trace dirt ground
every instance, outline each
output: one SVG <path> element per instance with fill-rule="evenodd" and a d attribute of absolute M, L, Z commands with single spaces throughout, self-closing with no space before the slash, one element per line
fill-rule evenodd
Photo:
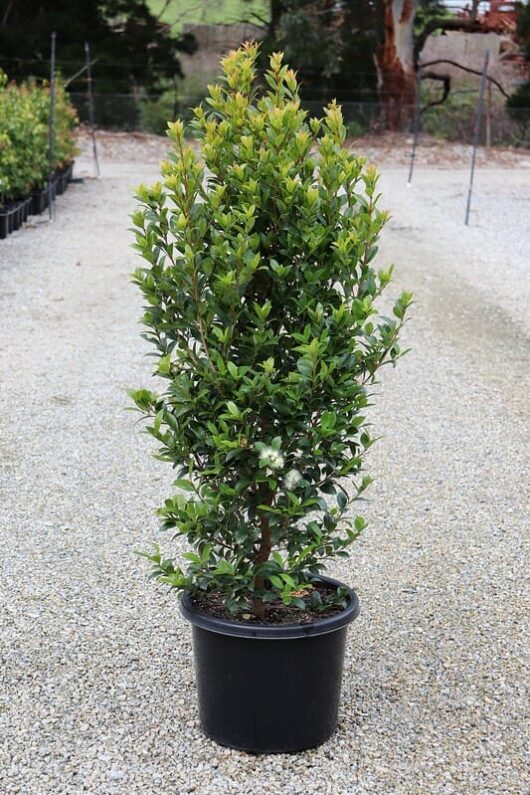
<path fill-rule="evenodd" d="M 153 158 L 157 161 L 166 154 L 168 144 L 166 137 L 137 132 L 118 132 L 98 131 L 97 140 L 103 159 L 121 162 L 134 162 Z M 409 165 L 414 138 L 408 135 L 388 133 L 383 135 L 366 136 L 356 139 L 348 139 L 347 144 L 355 151 L 376 163 Z M 426 135 L 419 136 L 415 165 L 426 165 L 444 168 L 465 168 L 469 166 L 471 149 L 469 145 L 442 141 Z M 477 150 L 477 165 L 491 167 L 530 168 L 530 151 L 513 147 L 492 147 L 489 151 L 480 146 Z M 89 130 L 85 127 L 80 129 L 78 138 L 84 157 L 88 158 L 90 154 L 91 139 Z"/>

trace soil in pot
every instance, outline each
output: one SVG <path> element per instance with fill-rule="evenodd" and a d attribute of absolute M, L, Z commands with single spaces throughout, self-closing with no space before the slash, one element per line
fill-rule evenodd
<path fill-rule="evenodd" d="M 310 609 L 302 611 L 294 605 L 286 605 L 279 599 L 267 603 L 264 616 L 260 618 L 244 611 L 235 615 L 230 613 L 223 603 L 222 594 L 218 592 L 199 592 L 192 597 L 192 604 L 201 612 L 207 615 L 231 621 L 244 621 L 250 625 L 275 624 L 311 623 L 325 617 L 338 614 L 343 610 L 343 606 L 331 604 L 320 610 Z M 313 590 L 318 592 L 323 602 L 336 592 L 336 588 L 324 582 L 320 582 Z"/>

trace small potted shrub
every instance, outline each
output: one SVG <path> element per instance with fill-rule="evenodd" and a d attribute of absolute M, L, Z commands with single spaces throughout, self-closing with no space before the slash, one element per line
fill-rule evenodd
<path fill-rule="evenodd" d="M 362 474 L 363 457 L 373 441 L 365 416 L 378 369 L 401 356 L 397 340 L 411 296 L 405 293 L 395 302 L 392 318 L 379 316 L 374 303 L 391 279 L 391 271 L 375 270 L 373 263 L 386 214 L 378 209 L 377 172 L 342 146 L 346 135 L 340 107 L 331 102 L 323 119 L 309 119 L 300 106 L 296 77 L 277 53 L 271 57 L 264 90 L 258 90 L 255 69 L 257 47 L 249 43 L 222 60 L 224 83 L 209 88 L 208 107 L 195 107 L 191 129 L 200 151 L 185 142 L 183 123 L 176 121 L 168 126 L 174 154 L 162 167 L 163 182 L 138 189 L 139 208 L 133 213 L 137 249 L 147 262 L 133 277 L 146 299 L 144 336 L 155 347 L 156 373 L 167 385 L 160 394 L 144 389 L 130 392 L 137 408 L 148 418 L 147 430 L 160 443 L 159 456 L 176 469 L 175 492 L 159 510 L 163 528 L 186 538 L 192 548 L 177 559 L 168 559 L 157 547 L 147 555 L 154 565 L 154 577 L 182 591 L 181 610 L 192 624 L 201 722 L 206 734 L 221 744 L 254 752 L 291 752 L 321 744 L 336 727 L 347 625 L 358 615 L 358 599 L 351 588 L 324 575 L 325 564 L 335 556 L 344 557 L 366 523 L 352 512 L 352 504 L 368 487 L 371 478 Z"/>
<path fill-rule="evenodd" d="M 8 81 L 6 76 L 0 69 L 0 239 L 16 229 L 27 219 L 29 213 L 37 214 L 43 211 L 48 205 L 49 153 L 49 132 L 48 125 L 50 109 L 49 87 L 33 80 L 20 84 Z M 55 173 L 53 184 L 59 193 L 63 192 L 71 176 L 76 147 L 73 132 L 78 117 L 60 80 L 56 84 L 54 167 Z"/>

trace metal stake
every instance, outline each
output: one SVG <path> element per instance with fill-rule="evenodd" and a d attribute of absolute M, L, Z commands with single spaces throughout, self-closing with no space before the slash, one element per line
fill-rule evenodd
<path fill-rule="evenodd" d="M 51 32 L 51 56 L 50 79 L 50 100 L 49 123 L 49 167 L 48 190 L 49 212 L 49 220 L 53 222 L 53 181 L 54 159 L 55 129 L 55 62 L 56 40 L 56 32 Z"/>
<path fill-rule="evenodd" d="M 465 225 L 468 225 L 470 212 L 473 183 L 476 157 L 476 151 L 479 140 L 484 94 L 488 68 L 490 52 L 488 48 L 486 51 L 484 65 L 480 84 L 479 95 L 475 123 L 472 155 L 470 177 L 467 200 L 465 219 Z"/>
<path fill-rule="evenodd" d="M 409 186 L 411 185 L 418 141 L 420 124 L 420 103 L 421 99 L 420 80 L 420 72 L 419 69 L 416 75 L 416 101 L 414 125 L 414 132 L 413 145 L 410 157 L 410 163 L 407 184 Z"/>
<path fill-rule="evenodd" d="M 91 129 L 93 154 L 95 174 L 98 179 L 100 178 L 100 170 L 97 149 L 96 134 L 95 130 L 93 97 L 91 68 L 90 49 L 89 43 L 86 41 L 84 45 L 86 58 L 87 82 L 87 87 L 89 110 L 89 117 Z"/>
<path fill-rule="evenodd" d="M 488 81 L 487 86 L 487 92 L 486 115 L 486 147 L 489 153 L 491 146 L 491 120 L 492 102 L 492 98 L 491 81 Z"/>

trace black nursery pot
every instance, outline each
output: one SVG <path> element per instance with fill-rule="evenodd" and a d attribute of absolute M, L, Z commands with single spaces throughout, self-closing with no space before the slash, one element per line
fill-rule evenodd
<path fill-rule="evenodd" d="M 359 614 L 359 602 L 354 590 L 349 589 L 349 603 L 341 613 L 305 624 L 259 625 L 221 619 L 199 611 L 193 603 L 191 594 L 185 591 L 181 603 L 182 614 L 193 624 L 193 641 L 200 719 L 204 733 L 219 744 L 240 750 L 257 753 L 293 753 L 320 745 L 332 735 L 337 725 L 346 637 L 348 626 Z M 338 587 L 346 587 L 341 583 L 322 576 L 322 581 Z"/>
<path fill-rule="evenodd" d="M 8 210 L 4 208 L 0 208 L 0 240 L 6 238 L 9 233 L 9 214 Z"/>
<path fill-rule="evenodd" d="M 21 203 L 21 214 L 22 222 L 26 222 L 29 215 L 29 211 L 31 203 L 31 197 L 24 199 Z"/>
<path fill-rule="evenodd" d="M 17 231 L 20 227 L 21 221 L 20 202 L 12 202 L 9 207 L 9 232 Z"/>
<path fill-rule="evenodd" d="M 33 190 L 31 195 L 32 199 L 32 203 L 30 209 L 30 214 L 35 215 L 40 214 L 47 208 L 48 204 L 48 189 L 46 188 Z"/>
<path fill-rule="evenodd" d="M 55 193 L 57 195 L 63 195 L 67 181 L 65 175 L 63 171 L 59 171 L 54 175 L 54 179 Z"/>

